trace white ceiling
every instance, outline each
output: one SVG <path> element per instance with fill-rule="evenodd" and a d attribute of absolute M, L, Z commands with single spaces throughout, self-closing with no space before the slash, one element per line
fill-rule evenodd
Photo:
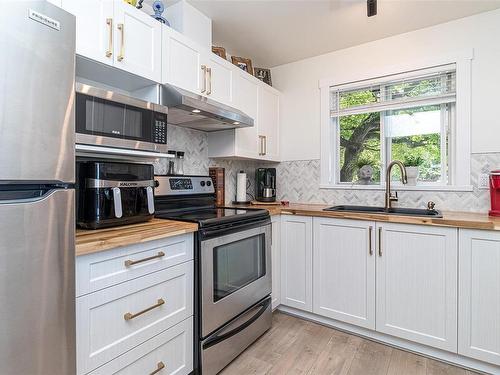
<path fill-rule="evenodd" d="M 370 18 L 366 17 L 366 0 L 252 0 L 187 0 L 213 20 L 213 45 L 223 46 L 230 54 L 252 58 L 254 66 L 271 67 L 336 50 L 445 22 L 451 20 L 486 11 L 500 8 L 500 0 L 454 0 L 378 0 L 378 15 Z M 176 1 L 166 0 L 167 5 Z"/>

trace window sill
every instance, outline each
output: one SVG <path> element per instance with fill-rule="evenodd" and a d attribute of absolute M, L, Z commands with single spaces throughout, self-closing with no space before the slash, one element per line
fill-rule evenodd
<path fill-rule="evenodd" d="M 455 186 L 441 185 L 422 185 L 412 186 L 397 184 L 391 184 L 391 190 L 404 191 L 431 191 L 454 192 L 469 192 L 473 191 L 473 185 L 459 185 Z M 378 185 L 331 185 L 321 184 L 320 189 L 347 190 L 354 190 L 358 191 L 369 190 L 375 190 L 384 191 L 386 187 Z"/>

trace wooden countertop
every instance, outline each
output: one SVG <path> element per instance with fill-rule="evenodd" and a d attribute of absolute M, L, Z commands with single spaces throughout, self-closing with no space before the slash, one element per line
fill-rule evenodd
<path fill-rule="evenodd" d="M 500 218 L 492 217 L 485 213 L 446 211 L 442 212 L 443 218 L 416 217 L 412 216 L 360 213 L 323 211 L 323 209 L 333 205 L 290 203 L 290 206 L 276 205 L 248 205 L 247 208 L 265 208 L 273 215 L 281 214 L 340 218 L 386 222 L 429 225 L 474 229 L 495 230 L 500 230 Z"/>
<path fill-rule="evenodd" d="M 90 230 L 77 229 L 76 234 L 76 256 L 94 253 L 122 246 L 130 245 L 165 238 L 183 234 L 196 232 L 199 226 L 195 223 L 158 219 L 153 219 L 147 222 L 104 229 Z"/>

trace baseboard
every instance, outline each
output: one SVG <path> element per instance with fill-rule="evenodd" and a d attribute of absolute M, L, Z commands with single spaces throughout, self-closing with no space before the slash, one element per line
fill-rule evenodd
<path fill-rule="evenodd" d="M 287 306 L 279 305 L 275 310 L 300 318 L 324 325 L 333 328 L 393 347 L 454 365 L 470 370 L 477 371 L 487 374 L 500 374 L 500 367 L 453 353 L 431 347 L 395 337 L 335 320 Z"/>

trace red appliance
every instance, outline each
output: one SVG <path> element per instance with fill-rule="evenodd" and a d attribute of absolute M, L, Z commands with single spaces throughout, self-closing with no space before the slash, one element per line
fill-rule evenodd
<path fill-rule="evenodd" d="M 489 216 L 500 216 L 500 170 L 495 170 L 490 172 L 489 179 L 489 183 L 491 203 L 491 208 L 489 211 Z"/>

